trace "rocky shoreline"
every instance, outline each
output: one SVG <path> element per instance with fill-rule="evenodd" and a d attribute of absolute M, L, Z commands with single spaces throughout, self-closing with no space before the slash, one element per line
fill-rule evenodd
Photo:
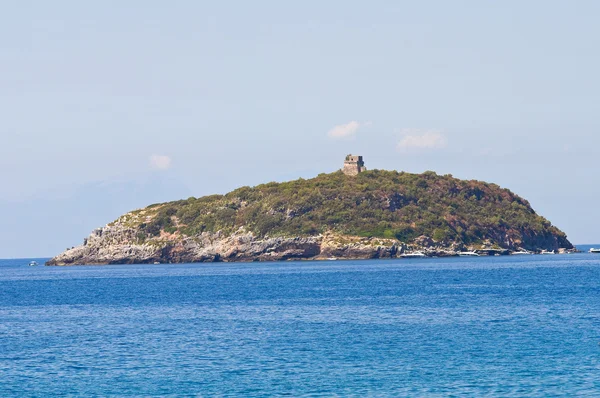
<path fill-rule="evenodd" d="M 369 259 L 401 258 L 417 253 L 427 257 L 447 257 L 458 256 L 467 250 L 480 255 L 508 255 L 522 249 L 513 250 L 489 247 L 468 247 L 461 245 L 453 245 L 446 247 L 425 236 L 420 237 L 411 244 L 406 244 L 395 239 L 369 238 L 331 234 L 303 237 L 257 237 L 242 228 L 232 235 L 224 236 L 220 233 L 203 233 L 193 237 L 187 237 L 163 232 L 159 238 L 140 242 L 136 238 L 136 230 L 117 222 L 112 225 L 94 230 L 91 235 L 84 240 L 83 245 L 71 248 L 48 261 L 45 265 L 89 265 L 122 264 L 179 263 L 273 261 L 296 260 Z M 556 253 L 567 253 L 575 250 L 557 248 Z"/>

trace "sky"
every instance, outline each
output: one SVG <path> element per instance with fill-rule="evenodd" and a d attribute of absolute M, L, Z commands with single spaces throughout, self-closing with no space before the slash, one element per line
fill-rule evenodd
<path fill-rule="evenodd" d="M 600 243 L 600 223 L 598 174 L 600 79 L 600 24 L 600 2 L 594 1 L 368 1 L 152 1 L 23 1 L 0 4 L 0 220 L 0 258 L 50 256 L 79 243 L 95 228 L 108 223 L 126 211 L 160 201 L 227 192 L 240 186 L 309 177 L 339 169 L 346 153 L 363 154 L 367 168 L 445 174 L 497 183 L 528 199 L 536 211 L 564 231 L 573 243 Z"/>

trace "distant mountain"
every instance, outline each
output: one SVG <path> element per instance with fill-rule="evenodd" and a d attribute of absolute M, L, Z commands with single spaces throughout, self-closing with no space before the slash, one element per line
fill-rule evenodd
<path fill-rule="evenodd" d="M 84 245 L 66 251 L 48 263 L 52 264 L 235 261 L 328 258 L 364 258 L 395 257 L 408 250 L 422 250 L 437 254 L 463 250 L 495 250 L 499 252 L 524 249 L 533 251 L 574 249 L 565 234 L 535 212 L 526 200 L 496 185 L 478 181 L 464 181 L 430 172 L 415 174 L 392 171 L 372 170 L 349 176 L 339 172 L 320 175 L 312 179 L 239 188 L 225 195 L 215 195 L 152 205 L 127 213 L 105 227 L 94 231 L 85 241 Z"/>
<path fill-rule="evenodd" d="M 81 237 L 92 229 L 106 224 L 106 221 L 114 218 L 133 208 L 143 207 L 150 201 L 164 201 L 190 195 L 190 189 L 165 173 L 140 175 L 117 181 L 91 183 L 58 188 L 18 202 L 14 201 L 0 202 L 0 217 L 8 228 L 3 228 L 0 232 L 1 245 L 0 250 L 0 257 L 32 257 L 48 255 L 64 249 L 70 243 L 81 242 Z"/>

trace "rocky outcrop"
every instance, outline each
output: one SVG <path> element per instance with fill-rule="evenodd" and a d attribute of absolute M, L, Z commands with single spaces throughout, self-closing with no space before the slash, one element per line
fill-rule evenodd
<path fill-rule="evenodd" d="M 137 230 L 117 222 L 109 226 L 95 230 L 84 240 L 83 245 L 69 249 L 48 261 L 46 265 L 74 265 L 174 263 L 215 262 L 281 261 L 286 260 L 364 259 L 397 258 L 406 253 L 421 252 L 428 256 L 444 257 L 457 255 L 460 251 L 475 250 L 482 255 L 509 254 L 511 251 L 483 247 L 478 249 L 456 245 L 447 247 L 426 236 L 421 236 L 408 245 L 394 239 L 368 238 L 330 234 L 307 237 L 271 237 L 259 238 L 241 229 L 232 235 L 224 236 L 220 233 L 202 233 L 194 237 L 162 234 L 160 238 L 139 242 L 136 237 Z"/>
<path fill-rule="evenodd" d="M 242 229 L 230 236 L 223 236 L 219 233 L 210 233 L 206 232 L 194 237 L 187 237 L 163 234 L 160 238 L 140 242 L 136 240 L 136 230 L 118 223 L 96 230 L 84 240 L 83 245 L 69 249 L 47 262 L 48 265 L 108 264 L 212 262 L 279 261 L 293 259 L 326 259 L 330 258 L 355 259 L 390 258 L 397 256 L 404 249 L 400 242 L 390 239 L 365 238 L 334 235 L 321 235 L 310 237 L 275 237 L 258 238 Z"/>

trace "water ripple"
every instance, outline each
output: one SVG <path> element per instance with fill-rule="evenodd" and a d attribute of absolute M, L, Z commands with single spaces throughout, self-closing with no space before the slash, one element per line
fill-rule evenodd
<path fill-rule="evenodd" d="M 27 267 L 14 261 L 0 261 L 0 396 L 96 395 L 105 396 L 253 396 L 276 395 L 305 396 L 597 396 L 600 392 L 600 261 L 586 255 L 538 257 L 530 260 L 507 258 L 473 259 L 436 259 L 420 261 L 301 262 L 295 263 L 75 267 L 69 268 Z"/>

